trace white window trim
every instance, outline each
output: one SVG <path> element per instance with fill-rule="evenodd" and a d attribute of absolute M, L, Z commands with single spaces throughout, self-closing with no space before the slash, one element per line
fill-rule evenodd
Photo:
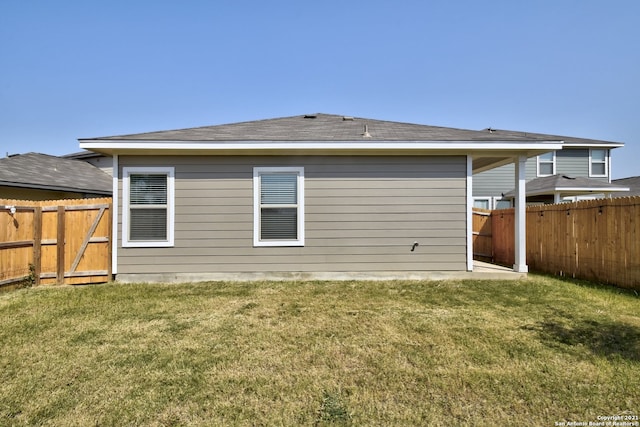
<path fill-rule="evenodd" d="M 607 149 L 590 149 L 589 152 L 589 177 L 607 177 L 609 174 L 609 153 Z M 605 155 L 604 161 L 601 163 L 604 164 L 604 169 L 605 173 L 603 174 L 593 174 L 593 163 L 592 152 L 595 150 L 604 151 Z"/>
<path fill-rule="evenodd" d="M 511 200 L 505 199 L 502 197 L 493 197 L 493 199 L 492 210 L 496 210 L 498 205 L 498 202 L 503 201 L 505 201 L 509 203 L 510 204 L 510 208 L 513 207 L 513 203 Z M 504 209 L 508 209 L 506 208 L 501 208 Z"/>
<path fill-rule="evenodd" d="M 253 239 L 253 243 L 254 247 L 263 247 L 304 246 L 305 242 L 304 209 L 304 167 L 253 167 L 253 174 L 254 216 Z M 280 241 L 276 240 L 263 241 L 260 239 L 261 231 L 261 213 L 260 206 L 261 202 L 260 191 L 260 176 L 264 173 L 277 173 L 282 172 L 296 173 L 298 178 L 297 183 L 298 200 L 297 207 L 297 212 L 298 216 L 297 221 L 298 231 L 297 229 L 298 240 L 284 240 Z"/>
<path fill-rule="evenodd" d="M 123 198 L 122 221 L 122 247 L 170 247 L 174 246 L 175 193 L 175 167 L 123 167 Z M 167 174 L 167 241 L 133 241 L 129 240 L 129 227 L 130 175 L 134 174 Z"/>
<path fill-rule="evenodd" d="M 476 196 L 471 198 L 473 202 L 477 201 L 488 201 L 489 206 L 488 210 L 494 210 L 498 209 L 497 206 L 499 201 L 508 201 L 512 207 L 513 203 L 510 201 L 500 196 Z"/>
<path fill-rule="evenodd" d="M 473 197 L 473 205 L 475 205 L 475 202 L 478 201 L 484 201 L 488 202 L 488 208 L 486 209 L 490 210 L 493 208 L 492 197 L 488 196 L 485 196 L 481 197 Z"/>
<path fill-rule="evenodd" d="M 537 169 L 536 174 L 537 172 L 537 177 L 542 177 L 551 176 L 556 174 L 556 153 L 557 152 L 553 151 L 553 155 L 551 163 L 552 165 L 552 173 L 550 174 L 542 174 L 540 171 L 540 165 L 541 161 L 540 156 L 537 156 Z M 542 163 L 548 164 L 550 162 L 546 161 Z"/>

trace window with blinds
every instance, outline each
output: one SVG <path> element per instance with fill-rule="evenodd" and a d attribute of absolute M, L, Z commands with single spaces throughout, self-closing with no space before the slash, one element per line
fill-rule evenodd
<path fill-rule="evenodd" d="M 123 246 L 168 246 L 173 244 L 173 222 L 172 218 L 173 206 L 173 168 L 124 168 L 124 177 L 123 199 L 125 208 L 123 212 L 123 241 Z"/>
<path fill-rule="evenodd" d="M 266 167 L 264 168 L 254 168 L 254 245 L 259 246 L 298 246 L 303 245 L 303 176 L 303 168 L 278 168 Z"/>
<path fill-rule="evenodd" d="M 130 176 L 130 218 L 129 239 L 134 241 L 138 240 L 165 241 L 167 238 L 167 178 L 166 174 L 136 174 Z"/>

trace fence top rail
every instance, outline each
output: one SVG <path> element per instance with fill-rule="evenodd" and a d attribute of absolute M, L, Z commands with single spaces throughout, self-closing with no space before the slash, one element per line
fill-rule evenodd
<path fill-rule="evenodd" d="M 109 207 L 109 204 L 96 204 L 94 205 L 73 205 L 69 206 L 65 205 L 53 206 L 47 206 L 42 208 L 43 213 L 44 212 L 57 211 L 59 206 L 62 206 L 66 210 L 70 211 L 77 210 L 97 210 Z"/>
<path fill-rule="evenodd" d="M 0 204 L 0 211 L 3 211 L 11 213 L 12 211 L 15 212 L 21 211 L 26 212 L 32 212 L 36 210 L 38 206 L 26 206 L 10 205 L 6 205 L 2 204 L 1 206 Z"/>
<path fill-rule="evenodd" d="M 556 204 L 534 205 L 526 207 L 527 213 L 552 212 L 564 212 L 573 210 L 577 211 L 582 210 L 613 208 L 618 207 L 635 207 L 640 206 L 640 196 L 630 196 L 626 197 L 606 198 L 599 199 L 560 203 Z M 512 215 L 516 209 L 511 208 L 488 211 L 483 209 L 473 208 L 474 213 L 481 214 L 484 212 L 490 212 L 494 215 L 498 214 L 503 215 Z"/>
<path fill-rule="evenodd" d="M 19 206 L 23 208 L 32 207 L 36 207 L 57 206 L 61 205 L 68 206 L 82 206 L 100 204 L 107 204 L 112 203 L 112 197 L 104 197 L 102 198 L 74 199 L 46 200 L 41 201 L 12 199 L 0 199 L 0 207 L 9 206 Z"/>

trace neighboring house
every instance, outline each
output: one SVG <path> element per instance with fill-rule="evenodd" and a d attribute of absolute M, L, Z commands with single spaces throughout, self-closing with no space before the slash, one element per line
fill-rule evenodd
<path fill-rule="evenodd" d="M 547 204 L 560 203 L 569 201 L 590 200 L 596 198 L 607 197 L 611 197 L 615 195 L 627 195 L 629 188 L 621 185 L 610 184 L 606 182 L 583 177 L 571 177 L 564 175 L 554 175 L 535 179 L 526 183 L 526 197 L 528 205 L 539 204 Z M 515 198 L 515 191 L 511 190 L 504 195 L 503 199 L 511 201 Z"/>
<path fill-rule="evenodd" d="M 618 179 L 612 181 L 613 184 L 623 186 L 629 188 L 629 192 L 618 195 L 621 196 L 640 196 L 640 175 L 635 177 L 630 177 Z"/>
<path fill-rule="evenodd" d="M 497 138 L 512 136 L 520 136 L 537 140 L 557 140 L 565 142 L 561 151 L 553 151 L 530 158 L 526 165 L 526 180 L 530 181 L 539 178 L 550 177 L 556 175 L 561 177 L 580 178 L 583 191 L 579 195 L 571 194 L 562 194 L 562 201 L 571 201 L 603 197 L 604 193 L 596 191 L 602 189 L 602 183 L 611 184 L 611 150 L 623 146 L 623 143 L 596 140 L 563 136 L 490 129 L 485 129 L 484 132 L 489 133 Z M 474 176 L 473 187 L 474 205 L 478 207 L 489 209 L 496 209 L 512 207 L 511 201 L 503 196 L 514 189 L 515 183 L 513 178 L 514 166 L 510 164 Z M 531 188 L 537 191 L 530 193 L 527 189 L 527 200 L 533 203 L 553 203 L 558 201 L 557 197 L 558 193 L 553 187 L 547 187 L 550 191 L 539 193 L 540 183 L 535 184 Z M 612 186 L 614 192 L 616 187 Z"/>
<path fill-rule="evenodd" d="M 473 270 L 472 226 L 472 175 L 509 162 L 517 162 L 512 181 L 519 182 L 514 272 L 527 272 L 524 241 L 524 167 L 527 157 L 562 149 L 562 141 L 385 121 L 324 114 L 316 114 L 205 127 L 119 136 L 79 139 L 81 148 L 113 157 L 115 236 L 113 269 L 119 281 L 171 281 L 229 279 L 294 278 L 406 278 L 434 277 L 432 272 L 464 272 Z"/>
<path fill-rule="evenodd" d="M 113 159 L 109 156 L 93 152 L 87 151 L 78 152 L 61 156 L 68 159 L 81 160 L 91 164 L 111 176 L 112 176 L 113 163 Z"/>
<path fill-rule="evenodd" d="M 107 197 L 112 195 L 112 178 L 97 168 L 83 161 L 69 159 L 38 153 L 27 153 L 14 155 L 0 159 L 0 198 L 7 199 L 35 200 L 72 199 L 95 197 Z"/>

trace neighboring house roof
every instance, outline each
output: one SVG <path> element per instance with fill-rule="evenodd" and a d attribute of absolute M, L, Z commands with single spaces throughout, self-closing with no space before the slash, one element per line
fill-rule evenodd
<path fill-rule="evenodd" d="M 613 180 L 612 183 L 618 185 L 624 186 L 629 188 L 629 192 L 624 194 L 624 196 L 640 196 L 640 175 L 635 177 L 631 177 Z"/>
<path fill-rule="evenodd" d="M 85 193 L 103 194 L 108 195 L 112 194 L 112 179 L 109 175 L 92 165 L 83 161 L 69 159 L 38 153 L 27 153 L 0 159 L 0 185 L 6 186 Z"/>
<path fill-rule="evenodd" d="M 604 181 L 592 179 L 584 177 L 571 177 L 560 174 L 544 177 L 534 179 L 526 183 L 526 197 L 560 194 L 565 197 L 589 194 L 604 194 L 618 192 L 627 192 L 630 188 L 619 185 L 610 184 Z M 504 198 L 512 200 L 515 196 L 515 189 L 504 194 Z"/>
<path fill-rule="evenodd" d="M 574 137 L 555 135 L 536 133 L 486 128 L 484 131 L 498 137 L 522 137 L 537 140 L 563 140 L 565 147 L 599 147 L 610 148 L 623 147 L 624 143 L 617 142 L 598 140 Z"/>
<path fill-rule="evenodd" d="M 79 139 L 81 148 L 107 154 L 169 154 L 173 155 L 196 154 L 294 154 L 298 153 L 329 154 L 392 154 L 415 155 L 420 154 L 473 155 L 473 171 L 477 172 L 512 162 L 517 155 L 533 156 L 562 148 L 562 140 L 556 139 L 547 140 L 519 135 L 497 135 L 490 132 L 431 126 L 318 113 L 313 114 L 202 127 L 106 137 Z"/>
<path fill-rule="evenodd" d="M 97 153 L 85 150 L 83 150 L 83 151 L 64 155 L 60 156 L 63 158 L 81 160 L 95 158 L 100 157 L 104 157 L 104 154 Z"/>

